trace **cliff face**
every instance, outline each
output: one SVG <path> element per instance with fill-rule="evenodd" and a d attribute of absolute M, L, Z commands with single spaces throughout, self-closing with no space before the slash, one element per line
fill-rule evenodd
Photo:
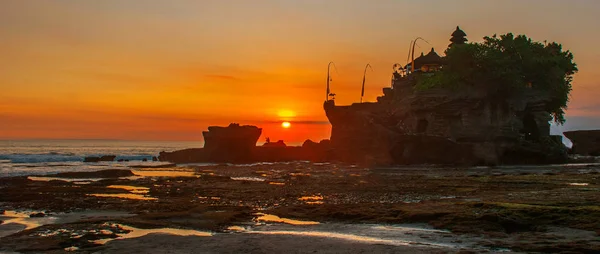
<path fill-rule="evenodd" d="M 562 133 L 573 142 L 572 153 L 576 154 L 585 155 L 600 156 L 600 130 L 583 130 L 579 131 L 571 131 Z"/>
<path fill-rule="evenodd" d="M 344 161 L 375 163 L 383 165 L 425 163 L 456 164 L 546 163 L 566 160 L 566 147 L 549 135 L 549 113 L 545 111 L 545 95 L 526 91 L 518 97 L 495 99 L 478 90 L 461 91 L 434 89 L 419 92 L 413 89 L 415 82 L 414 77 L 403 77 L 395 79 L 392 88 L 384 88 L 384 96 L 378 98 L 378 103 L 364 103 L 347 106 L 336 106 L 334 101 L 325 101 L 324 108 L 332 127 L 331 141 L 337 157 Z"/>

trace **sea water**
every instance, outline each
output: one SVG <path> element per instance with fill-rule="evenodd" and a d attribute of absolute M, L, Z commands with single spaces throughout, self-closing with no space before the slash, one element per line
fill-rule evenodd
<path fill-rule="evenodd" d="M 189 148 L 198 148 L 203 146 L 202 141 L 188 142 L 150 141 L 124 141 L 102 140 L 26 140 L 12 141 L 0 141 L 0 177 L 27 175 L 43 175 L 63 172 L 86 171 L 95 171 L 105 169 L 112 169 L 127 168 L 132 165 L 154 165 L 162 162 L 152 162 L 152 157 L 157 155 L 162 151 L 172 151 Z M 111 162 L 83 163 L 85 156 L 101 156 L 104 155 L 117 155 L 115 161 Z M 128 162 L 116 162 L 120 159 L 129 160 Z M 143 158 L 149 162 L 142 162 Z"/>

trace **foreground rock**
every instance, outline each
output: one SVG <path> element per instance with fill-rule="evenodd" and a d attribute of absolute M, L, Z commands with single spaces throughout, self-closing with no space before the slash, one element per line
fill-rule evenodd
<path fill-rule="evenodd" d="M 73 245 L 91 253 L 107 248 L 107 253 L 112 253 L 113 244 L 128 251 L 153 252 L 153 237 L 113 241 L 104 246 L 87 241 L 115 237 L 127 233 L 106 224 L 119 224 L 143 229 L 160 228 L 177 228 L 215 232 L 227 232 L 207 239 L 172 237 L 178 244 L 196 246 L 195 242 L 205 243 L 211 249 L 220 243 L 220 235 L 227 235 L 228 241 L 260 244 L 249 249 L 238 246 L 231 249 L 268 252 L 264 235 L 254 238 L 228 231 L 227 227 L 255 225 L 254 214 L 258 212 L 296 220 L 320 222 L 324 224 L 378 224 L 385 227 L 391 224 L 414 223 L 426 223 L 436 228 L 451 230 L 452 234 L 482 241 L 481 245 L 496 249 L 501 248 L 525 252 L 556 252 L 599 253 L 600 244 L 597 240 L 600 233 L 600 196 L 596 193 L 600 182 L 600 168 L 594 165 L 553 165 L 536 167 L 476 168 L 438 168 L 432 167 L 380 168 L 370 169 L 348 165 L 325 163 L 292 162 L 268 164 L 196 166 L 192 177 L 111 178 L 82 185 L 65 181 L 32 181 L 24 177 L 0 178 L 2 208 L 9 210 L 44 211 L 49 219 L 59 213 L 86 210 L 122 211 L 132 215 L 120 218 L 98 216 L 74 223 L 41 226 L 10 236 L 0 238 L 0 251 L 58 252 Z M 131 186 L 147 188 L 147 195 L 157 200 L 95 196 L 90 194 L 130 195 L 135 193 L 114 186 Z M 285 238 L 274 237 L 269 240 L 298 241 L 307 245 L 318 238 L 297 237 Z M 298 226 L 296 230 L 311 231 L 309 226 Z M 294 252 L 284 245 L 280 245 L 283 251 Z M 190 165 L 172 170 L 189 170 Z M 384 244 L 375 244 L 380 247 L 390 247 Z M 75 230 L 77 237 L 70 235 Z"/>
<path fill-rule="evenodd" d="M 582 155 L 600 156 L 600 130 L 581 130 L 579 131 L 570 131 L 562 133 L 573 143 L 571 152 L 575 154 Z"/>

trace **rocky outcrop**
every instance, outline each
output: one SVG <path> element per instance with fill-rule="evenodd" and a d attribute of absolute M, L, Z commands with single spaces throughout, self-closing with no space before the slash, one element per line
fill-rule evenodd
<path fill-rule="evenodd" d="M 233 123 L 226 127 L 212 126 L 208 127 L 208 131 L 203 131 L 204 142 L 205 142 L 203 151 L 210 160 L 214 162 L 247 162 L 252 160 L 251 155 L 252 151 L 261 135 L 262 129 L 255 126 L 248 126 L 250 125 L 241 126 L 238 124 Z"/>
<path fill-rule="evenodd" d="M 103 156 L 98 157 L 94 156 L 89 156 L 84 158 L 84 162 L 92 162 L 109 161 L 114 161 L 116 157 L 115 155 L 105 155 Z"/>
<path fill-rule="evenodd" d="M 211 162 L 210 158 L 207 156 L 208 154 L 204 152 L 204 148 L 189 148 L 191 149 L 186 149 L 175 151 L 170 152 L 164 151 L 160 152 L 158 158 L 159 161 L 164 161 L 176 163 L 194 163 Z"/>
<path fill-rule="evenodd" d="M 582 130 L 578 131 L 569 131 L 563 133 L 568 139 L 572 141 L 573 145 L 571 149 L 572 153 L 581 155 L 585 155 L 600 156 L 600 130 Z"/>
<path fill-rule="evenodd" d="M 161 161 L 166 161 L 176 163 L 200 163 L 209 162 L 242 163 L 265 162 L 296 161 L 302 160 L 319 162 L 328 161 L 332 159 L 329 140 L 323 140 L 318 143 L 308 140 L 301 147 L 297 146 L 287 146 L 282 140 L 275 142 L 269 142 L 261 146 L 256 146 L 256 142 L 260 136 L 261 132 L 260 128 L 253 126 L 241 126 L 234 124 L 227 127 L 209 127 L 209 131 L 204 132 L 205 142 L 204 148 L 194 148 L 170 152 L 160 152 L 158 159 Z"/>
<path fill-rule="evenodd" d="M 332 126 L 331 141 L 335 157 L 343 161 L 380 165 L 429 163 L 442 164 L 484 165 L 534 163 L 558 163 L 567 161 L 566 150 L 562 142 L 549 134 L 551 115 L 545 111 L 547 96 L 533 90 L 527 90 L 517 97 L 498 99 L 475 87 L 469 90 L 459 91 L 448 89 L 430 89 L 423 91 L 413 89 L 419 76 L 415 75 L 401 77 L 396 75 L 392 88 L 384 88 L 384 96 L 379 97 L 377 103 L 357 103 L 347 106 L 337 106 L 333 100 L 329 100 L 324 103 L 324 110 Z"/>

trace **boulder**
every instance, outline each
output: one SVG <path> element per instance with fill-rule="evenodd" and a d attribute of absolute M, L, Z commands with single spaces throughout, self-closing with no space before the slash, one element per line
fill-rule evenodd
<path fill-rule="evenodd" d="M 45 217 L 46 215 L 44 213 L 40 212 L 38 213 L 33 213 L 28 216 L 31 218 L 36 218 Z"/>

